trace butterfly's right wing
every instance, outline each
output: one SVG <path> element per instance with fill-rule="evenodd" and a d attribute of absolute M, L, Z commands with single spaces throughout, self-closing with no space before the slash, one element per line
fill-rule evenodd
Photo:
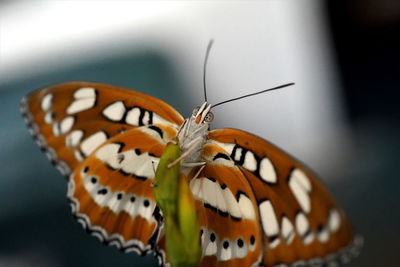
<path fill-rule="evenodd" d="M 354 233 L 347 218 L 312 172 L 281 150 L 264 140 L 246 132 L 234 129 L 219 129 L 208 132 L 209 141 L 203 148 L 202 156 L 207 164 L 197 177 L 194 177 L 196 169 L 189 174 L 190 186 L 199 211 L 203 251 L 201 266 L 257 266 L 261 264 L 265 266 L 335 266 L 337 261 L 346 262 L 358 253 L 362 242 Z"/>

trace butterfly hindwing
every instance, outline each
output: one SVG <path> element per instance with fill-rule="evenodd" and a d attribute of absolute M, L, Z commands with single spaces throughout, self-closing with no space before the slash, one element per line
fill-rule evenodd
<path fill-rule="evenodd" d="M 101 145 L 88 157 L 76 167 L 69 181 L 68 197 L 71 203 L 74 215 L 87 231 L 96 236 L 102 241 L 110 245 L 114 245 L 126 252 L 135 251 L 143 255 L 158 249 L 157 243 L 160 235 L 160 212 L 156 205 L 153 193 L 152 184 L 154 177 L 154 172 L 157 167 L 159 159 L 167 142 L 176 135 L 176 128 L 159 124 L 150 126 L 142 126 L 125 132 L 111 138 Z M 159 128 L 156 132 L 153 128 L 155 127 Z M 164 137 L 159 136 L 160 131 Z"/>
<path fill-rule="evenodd" d="M 36 141 L 50 160 L 64 175 L 68 176 L 74 168 L 100 145 L 110 138 L 124 131 L 140 126 L 150 125 L 159 123 L 176 127 L 182 124 L 183 120 L 180 114 L 167 104 L 160 100 L 139 92 L 114 86 L 89 82 L 70 82 L 52 86 L 32 93 L 21 101 L 21 110 L 24 115 L 29 128 Z"/>
<path fill-rule="evenodd" d="M 208 132 L 209 142 L 216 145 L 226 153 L 215 153 L 214 158 L 225 159 L 224 165 L 231 161 L 240 168 L 241 172 L 249 183 L 257 203 L 257 207 L 264 243 L 262 263 L 267 266 L 274 266 L 280 264 L 305 263 L 309 264 L 334 260 L 341 256 L 345 262 L 350 255 L 346 248 L 352 248 L 352 252 L 356 253 L 355 249 L 351 247 L 354 237 L 350 224 L 344 215 L 318 180 L 315 175 L 294 159 L 273 145 L 262 139 L 243 131 L 232 129 L 219 129 Z M 231 183 L 237 183 L 232 179 Z"/>
<path fill-rule="evenodd" d="M 202 156 L 207 163 L 198 176 L 190 179 L 190 187 L 193 195 L 196 200 L 196 204 L 198 211 L 201 228 L 202 258 L 199 266 L 252 266 L 261 260 L 262 242 L 262 234 L 259 225 L 259 217 L 257 209 L 257 203 L 249 183 L 238 167 L 229 158 L 225 151 L 215 144 L 209 143 L 204 146 Z M 189 177 L 193 177 L 198 170 L 190 172 Z"/>

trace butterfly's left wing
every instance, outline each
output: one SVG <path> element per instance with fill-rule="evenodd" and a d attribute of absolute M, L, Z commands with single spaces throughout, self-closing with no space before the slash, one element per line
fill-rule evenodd
<path fill-rule="evenodd" d="M 157 163 L 166 143 L 176 136 L 177 129 L 183 122 L 181 115 L 163 101 L 139 92 L 115 86 L 90 82 L 70 82 L 56 85 L 31 93 L 21 103 L 21 109 L 33 137 L 51 161 L 63 174 L 69 177 L 68 197 L 71 202 L 74 215 L 87 231 L 107 244 L 114 245 L 124 251 L 133 251 L 144 254 L 158 249 L 157 244 L 160 229 L 159 214 L 155 204 L 151 185 Z"/>
<path fill-rule="evenodd" d="M 211 262 L 223 266 L 240 266 L 245 262 L 249 265 L 259 262 L 266 266 L 287 266 L 291 264 L 304 265 L 320 265 L 338 260 L 345 262 L 359 249 L 360 241 L 354 235 L 349 222 L 342 211 L 335 203 L 329 194 L 311 171 L 281 150 L 264 140 L 251 134 L 236 129 L 219 129 L 208 132 L 209 142 L 204 146 L 203 157 L 208 163 L 198 178 L 191 180 L 191 186 L 194 197 L 198 200 L 200 214 L 204 214 L 201 223 L 207 234 L 203 237 L 203 258 L 201 263 L 205 266 Z"/>
<path fill-rule="evenodd" d="M 122 251 L 126 252 L 135 251 L 141 256 L 155 251 L 160 263 L 165 262 L 165 254 L 162 247 L 158 245 L 162 223 L 161 213 L 156 204 L 153 192 L 152 183 L 158 163 L 166 144 L 176 136 L 176 128 L 160 124 L 155 124 L 151 126 L 143 126 L 131 129 L 108 140 L 98 148 L 75 168 L 68 182 L 68 195 L 74 216 L 82 225 L 88 233 L 99 238 L 103 243 L 114 245 Z"/>

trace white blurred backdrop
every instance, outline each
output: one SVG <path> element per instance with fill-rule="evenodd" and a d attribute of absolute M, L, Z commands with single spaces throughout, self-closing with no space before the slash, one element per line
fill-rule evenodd
<path fill-rule="evenodd" d="M 197 105 L 203 101 L 202 66 L 206 45 L 212 37 L 215 41 L 209 60 L 207 85 L 209 101 L 214 103 L 289 82 L 296 82 L 295 86 L 221 106 L 215 109 L 215 127 L 233 127 L 251 132 L 275 143 L 323 174 L 336 168 L 344 158 L 346 147 L 348 143 L 348 133 L 342 114 L 341 97 L 337 91 L 338 83 L 331 53 L 330 38 L 326 30 L 326 22 L 322 13 L 320 1 L 314 0 L 299 1 L 293 0 L 276 1 L 233 2 L 225 1 L 196 1 L 192 2 L 174 1 L 53 1 L 9 2 L 0 9 L 0 85 L 31 76 L 41 75 L 56 69 L 71 68 L 100 57 L 105 58 L 119 56 L 143 48 L 156 50 L 172 62 L 185 88 L 181 97 L 182 105 L 176 108 L 186 115 L 190 112 L 189 107 Z"/>

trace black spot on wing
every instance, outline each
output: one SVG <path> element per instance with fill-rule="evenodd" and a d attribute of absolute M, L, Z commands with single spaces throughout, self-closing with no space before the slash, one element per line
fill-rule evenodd
<path fill-rule="evenodd" d="M 207 203 L 204 203 L 204 207 L 210 209 L 214 212 L 218 212 L 218 209 L 215 207 Z"/>
<path fill-rule="evenodd" d="M 278 237 L 278 235 L 271 235 L 273 236 L 269 236 L 268 239 L 269 243 L 273 243 Z"/>
<path fill-rule="evenodd" d="M 140 112 L 139 119 L 138 118 L 139 126 L 144 126 L 145 124 L 144 125 L 143 120 L 146 110 L 144 110 L 140 108 L 139 107 Z"/>
<path fill-rule="evenodd" d="M 238 190 L 236 194 L 236 199 L 239 200 L 240 196 L 243 195 L 247 197 L 248 197 L 246 193 L 240 190 Z"/>
<path fill-rule="evenodd" d="M 220 158 L 227 160 L 231 160 L 229 156 L 225 154 L 221 153 L 217 153 L 213 158 L 213 162 L 214 161 Z"/>
<path fill-rule="evenodd" d="M 216 181 L 216 179 L 214 178 L 207 177 L 207 179 L 215 183 Z"/>
<path fill-rule="evenodd" d="M 160 135 L 161 138 L 163 138 L 163 130 L 162 132 L 161 128 L 158 127 L 153 125 L 149 125 L 151 126 L 148 126 L 148 128 L 156 132 Z"/>
<path fill-rule="evenodd" d="M 119 145 L 118 153 L 122 152 L 123 149 L 125 145 L 125 143 L 121 142 L 113 142 L 113 144 L 115 144 Z"/>

